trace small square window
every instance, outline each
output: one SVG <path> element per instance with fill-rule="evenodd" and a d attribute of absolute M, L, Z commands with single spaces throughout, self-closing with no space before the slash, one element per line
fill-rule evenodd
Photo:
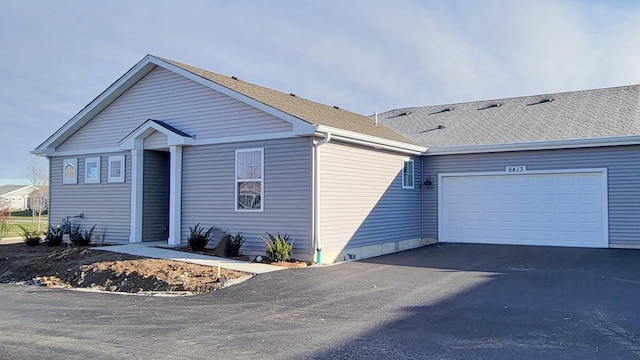
<path fill-rule="evenodd" d="M 85 158 L 84 181 L 85 184 L 100 184 L 100 170 L 101 166 L 100 161 L 101 157 L 88 157 L 90 158 Z"/>
<path fill-rule="evenodd" d="M 77 184 L 77 157 L 72 159 L 63 159 L 63 175 L 62 184 Z"/>
<path fill-rule="evenodd" d="M 414 187 L 414 161 L 412 160 L 405 160 L 404 162 L 403 160 L 402 182 L 402 188 L 409 189 L 413 189 Z"/>
<path fill-rule="evenodd" d="M 121 183 L 125 182 L 125 155 L 118 155 L 114 156 L 108 156 L 108 183 Z"/>

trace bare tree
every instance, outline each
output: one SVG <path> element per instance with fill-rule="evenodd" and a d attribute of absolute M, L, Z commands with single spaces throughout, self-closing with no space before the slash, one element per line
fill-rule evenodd
<path fill-rule="evenodd" d="M 37 230 L 41 231 L 41 219 L 42 213 L 48 208 L 48 179 L 47 174 L 43 166 L 42 166 L 35 161 L 28 166 L 27 173 L 31 185 L 36 188 L 30 195 L 30 204 L 32 216 L 32 220 L 34 223 L 37 215 Z"/>
<path fill-rule="evenodd" d="M 10 229 L 10 225 L 8 221 L 8 217 L 9 215 L 8 211 L 8 207 L 5 206 L 4 201 L 0 201 L 0 240 L 1 240 L 7 236 Z"/>

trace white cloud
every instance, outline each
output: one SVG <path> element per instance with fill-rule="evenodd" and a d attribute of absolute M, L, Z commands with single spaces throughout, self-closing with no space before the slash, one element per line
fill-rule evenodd
<path fill-rule="evenodd" d="M 487 1 L 465 2 L 404 0 L 391 1 L 253 2 L 200 1 L 182 2 L 148 0 L 132 2 L 4 2 L 0 4 L 0 47 L 8 56 L 0 56 L 0 125 L 12 134 L 3 131 L 0 153 L 20 154 L 9 158 L 0 156 L 0 177 L 21 176 L 32 157 L 27 153 L 90 101 L 147 53 L 168 57 L 252 82 L 366 114 L 391 108 L 640 83 L 640 43 L 636 38 L 640 31 L 640 6 L 632 2 L 535 1 Z"/>

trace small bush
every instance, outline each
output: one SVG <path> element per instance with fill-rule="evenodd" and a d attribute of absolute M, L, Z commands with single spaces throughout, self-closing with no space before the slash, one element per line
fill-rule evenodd
<path fill-rule="evenodd" d="M 10 231 L 11 227 L 10 223 L 8 222 L 9 214 L 8 209 L 4 208 L 0 210 L 0 240 L 6 237 Z"/>
<path fill-rule="evenodd" d="M 241 255 L 240 250 L 245 240 L 245 239 L 241 232 L 239 232 L 235 235 L 231 235 L 229 234 L 224 236 L 223 240 L 226 244 L 225 248 L 225 256 L 232 257 L 236 257 Z"/>
<path fill-rule="evenodd" d="M 88 246 L 91 244 L 96 225 L 94 225 L 90 230 L 80 231 L 80 225 L 76 225 L 76 226 L 72 228 L 69 235 L 70 241 L 73 245 L 78 246 Z"/>
<path fill-rule="evenodd" d="M 35 246 L 39 245 L 42 239 L 40 232 L 37 230 L 30 230 L 18 225 L 22 231 L 23 240 L 26 245 L 31 246 Z"/>
<path fill-rule="evenodd" d="M 45 238 L 45 244 L 48 246 L 58 246 L 62 245 L 63 241 L 63 229 L 62 227 L 58 227 L 54 228 L 53 227 L 49 227 L 48 231 Z"/>
<path fill-rule="evenodd" d="M 291 254 L 293 247 L 293 239 L 290 239 L 290 235 L 286 233 L 282 235 L 278 232 L 275 236 L 267 232 L 269 238 L 268 240 L 262 237 L 260 237 L 266 244 L 266 255 L 269 257 L 270 261 L 276 262 L 281 261 L 287 261 L 291 259 Z"/>
<path fill-rule="evenodd" d="M 199 223 L 194 226 L 193 228 L 189 226 L 190 234 L 187 239 L 188 245 L 192 250 L 199 251 L 203 251 L 211 239 L 211 235 L 214 229 L 213 226 L 206 230 L 202 227 L 201 228 Z"/>

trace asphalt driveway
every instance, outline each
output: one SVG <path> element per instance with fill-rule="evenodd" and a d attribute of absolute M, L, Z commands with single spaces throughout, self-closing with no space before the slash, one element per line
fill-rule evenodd
<path fill-rule="evenodd" d="M 90 358 L 229 359 L 391 359 L 640 359 L 640 250 L 584 249 L 449 244 L 433 246 L 363 261 L 328 267 L 290 270 L 260 275 L 242 284 L 206 295 L 183 298 L 157 298 L 81 292 L 0 284 L 0 358 L 21 359 L 41 358 L 80 359 Z"/>

